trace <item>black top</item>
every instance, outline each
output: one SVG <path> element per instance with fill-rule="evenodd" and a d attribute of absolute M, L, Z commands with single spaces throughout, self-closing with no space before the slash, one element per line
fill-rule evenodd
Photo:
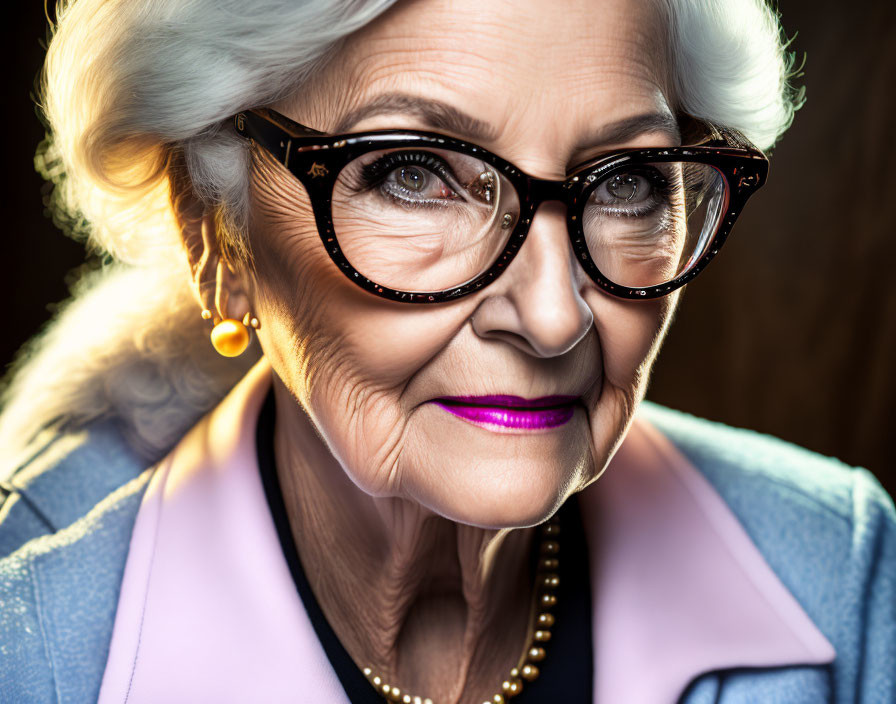
<path fill-rule="evenodd" d="M 559 516 L 561 525 L 560 586 L 556 591 L 557 603 L 553 610 L 556 617 L 551 640 L 546 646 L 547 656 L 538 666 L 541 674 L 534 682 L 524 682 L 523 692 L 513 699 L 514 704 L 533 704 L 559 701 L 580 703 L 592 701 L 593 658 L 592 653 L 590 592 L 587 549 L 577 501 L 571 499 L 560 509 Z M 354 704 L 383 704 L 384 700 L 368 682 L 338 639 L 324 615 L 305 576 L 293 538 L 277 476 L 274 451 L 275 406 L 272 390 L 264 402 L 257 425 L 256 444 L 261 477 L 266 497 L 277 531 L 282 550 L 299 594 L 316 634 L 350 701 Z M 495 682 L 495 692 L 499 691 L 501 682 Z"/>

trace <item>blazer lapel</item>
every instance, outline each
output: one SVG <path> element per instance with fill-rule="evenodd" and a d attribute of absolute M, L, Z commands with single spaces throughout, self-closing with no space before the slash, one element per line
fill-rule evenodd
<path fill-rule="evenodd" d="M 771 667 L 832 662 L 834 649 L 775 575 L 727 505 L 695 467 L 654 427 L 639 417 L 602 477 L 581 494 L 582 512 L 591 556 L 594 650 L 594 702 L 625 702 L 629 704 L 659 704 L 676 702 L 692 679 L 708 671 L 737 667 Z"/>
<path fill-rule="evenodd" d="M 308 619 L 285 562 L 261 486 L 255 450 L 255 422 L 270 381 L 270 367 L 262 359 L 234 389 L 221 405 L 201 422 L 156 469 L 136 521 L 99 702 L 224 701 L 294 702 L 306 692 L 315 692 L 315 700 L 343 704 L 349 703 Z"/>

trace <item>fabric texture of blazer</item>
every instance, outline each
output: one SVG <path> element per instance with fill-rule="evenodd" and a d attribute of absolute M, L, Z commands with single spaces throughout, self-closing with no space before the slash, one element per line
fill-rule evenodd
<path fill-rule="evenodd" d="M 868 471 L 852 468 L 765 436 L 712 423 L 646 403 L 639 412 L 691 462 L 724 501 L 774 573 L 837 653 L 830 663 L 778 667 L 739 667 L 705 672 L 691 682 L 678 700 L 681 704 L 812 703 L 896 704 L 896 511 L 891 500 Z M 99 423 L 81 432 L 51 437 L 2 486 L 7 496 L 0 508 L 0 702 L 96 702 L 106 668 L 132 533 L 154 469 L 145 470 L 112 424 Z M 644 662 L 644 677 L 649 677 L 651 662 Z"/>

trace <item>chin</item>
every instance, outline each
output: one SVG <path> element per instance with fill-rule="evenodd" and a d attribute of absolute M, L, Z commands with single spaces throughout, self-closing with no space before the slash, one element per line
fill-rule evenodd
<path fill-rule="evenodd" d="M 500 456 L 485 456 L 467 453 L 465 457 L 445 457 L 430 464 L 423 480 L 406 485 L 413 499 L 439 515 L 459 523 L 490 529 L 519 528 L 540 524 L 552 516 L 569 496 L 588 481 L 592 464 L 587 457 L 571 458 L 568 453 L 561 452 L 550 455 L 531 455 L 519 459 Z"/>

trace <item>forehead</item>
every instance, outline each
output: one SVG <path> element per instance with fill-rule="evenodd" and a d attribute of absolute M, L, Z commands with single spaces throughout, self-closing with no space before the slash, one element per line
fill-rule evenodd
<path fill-rule="evenodd" d="M 572 153 L 581 146 L 581 138 L 615 121 L 647 113 L 670 112 L 664 96 L 664 55 L 662 19 L 651 0 L 412 0 L 400 3 L 366 27 L 349 37 L 325 69 L 303 91 L 297 111 L 317 128 L 332 131 L 351 115 L 360 115 L 351 130 L 427 126 L 419 113 L 394 106 L 365 114 L 363 107 L 390 93 L 421 96 L 446 103 L 493 128 L 481 141 L 512 158 L 521 141 L 550 141 L 552 150 Z"/>

